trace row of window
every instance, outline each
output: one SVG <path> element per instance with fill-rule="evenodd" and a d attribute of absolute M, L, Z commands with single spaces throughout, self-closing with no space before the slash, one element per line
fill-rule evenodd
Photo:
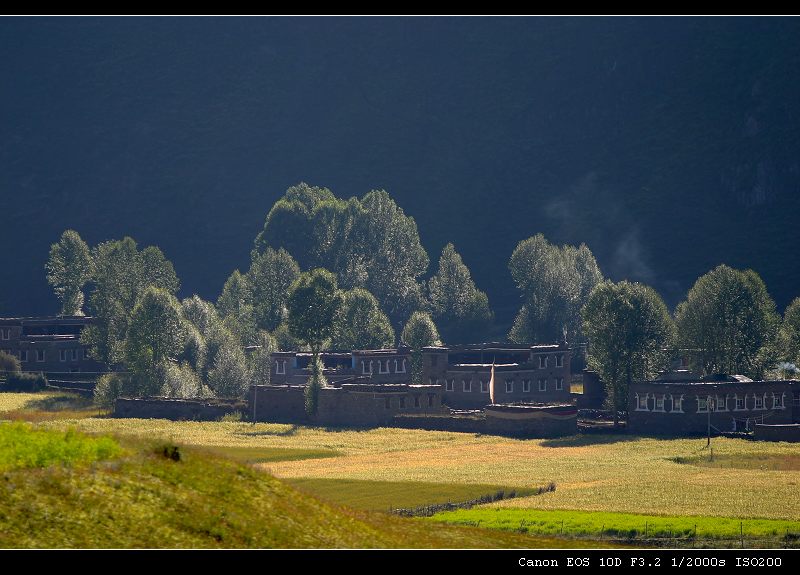
<path fill-rule="evenodd" d="M 549 356 L 545 355 L 538 356 L 539 362 L 539 369 L 546 369 L 548 366 L 548 362 Z M 559 368 L 563 367 L 564 363 L 564 354 L 556 354 L 555 357 L 555 367 Z"/>
<path fill-rule="evenodd" d="M 420 395 L 413 395 L 413 405 L 416 409 L 422 407 L 422 400 Z M 398 398 L 398 409 L 404 409 L 407 407 L 405 395 Z M 385 405 L 385 409 L 392 409 L 392 396 L 388 396 L 384 398 Z M 427 407 L 433 407 L 435 395 L 433 394 L 427 394 Z"/>
<path fill-rule="evenodd" d="M 461 380 L 461 388 L 463 392 L 473 392 L 473 384 L 472 380 Z M 514 393 L 515 380 L 508 378 L 505 382 L 505 393 Z M 531 393 L 531 379 L 522 379 L 522 393 Z M 546 392 L 548 388 L 548 380 L 543 378 L 538 380 L 538 391 L 542 392 Z M 556 392 L 564 389 L 564 378 L 557 378 L 553 380 Z M 453 392 L 455 389 L 455 379 L 445 380 L 445 390 Z M 489 393 L 489 381 L 480 380 L 480 393 Z M 431 377 L 430 381 L 431 385 L 439 385 L 439 380 L 435 380 Z"/>
<path fill-rule="evenodd" d="M 406 373 L 406 358 L 398 358 L 400 359 L 372 360 L 361 360 L 362 374 L 366 375 L 370 375 L 374 373 L 375 362 L 377 363 L 378 373 L 381 374 L 388 374 L 393 372 L 390 369 L 393 365 L 394 369 L 394 373 Z"/>
<path fill-rule="evenodd" d="M 539 369 L 545 369 L 548 367 L 549 355 L 538 355 L 538 359 Z M 564 354 L 555 354 L 555 367 L 560 368 L 564 366 Z M 439 356 L 435 354 L 431 356 L 431 365 L 435 367 L 438 363 Z"/>
<path fill-rule="evenodd" d="M 59 352 L 59 359 L 61 362 L 74 361 L 78 361 L 81 357 L 84 361 L 90 359 L 89 349 L 61 349 Z M 23 349 L 16 352 L 9 350 L 0 350 L 11 355 L 15 355 L 23 363 L 31 361 L 29 353 L 29 350 Z M 36 362 L 46 362 L 46 349 L 38 348 L 40 349 L 34 349 Z"/>
<path fill-rule="evenodd" d="M 745 394 L 740 397 L 738 394 L 721 396 L 696 396 L 698 413 L 729 411 L 728 406 L 732 406 L 732 411 L 767 410 L 768 394 L 765 392 L 760 395 L 755 393 L 751 395 Z M 646 393 L 642 395 L 636 392 L 636 411 L 643 411 L 666 412 L 665 405 L 669 397 L 670 413 L 683 413 L 682 405 L 683 399 L 683 393 L 678 397 L 668 394 L 652 394 Z M 771 409 L 785 409 L 785 393 L 771 393 Z M 752 396 L 752 401 L 747 400 Z"/>

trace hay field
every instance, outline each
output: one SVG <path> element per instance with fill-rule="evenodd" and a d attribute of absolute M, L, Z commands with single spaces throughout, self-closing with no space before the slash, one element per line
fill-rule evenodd
<path fill-rule="evenodd" d="M 167 438 L 184 444 L 197 445 L 332 450 L 343 454 L 337 457 L 265 463 L 258 466 L 281 478 L 305 477 L 383 481 L 421 481 L 441 483 L 490 484 L 530 487 L 556 482 L 556 492 L 499 502 L 494 506 L 512 508 L 567 509 L 677 516 L 685 515 L 800 520 L 800 502 L 796 496 L 800 479 L 800 471 L 703 467 L 675 462 L 673 458 L 705 458 L 704 439 L 661 439 L 618 436 L 590 436 L 553 440 L 518 440 L 482 435 L 398 429 L 352 430 L 327 431 L 323 429 L 271 424 L 176 422 L 160 420 L 87 419 L 50 423 L 46 425 L 73 425 L 84 431 Z M 800 445 L 765 443 L 723 438 L 714 440 L 714 454 L 728 458 L 762 456 L 795 458 L 800 454 Z"/>

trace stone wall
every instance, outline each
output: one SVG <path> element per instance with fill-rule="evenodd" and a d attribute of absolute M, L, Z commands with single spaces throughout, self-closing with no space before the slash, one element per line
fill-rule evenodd
<path fill-rule="evenodd" d="M 145 398 L 141 399 L 125 398 L 119 398 L 115 401 L 114 412 L 114 417 L 123 418 L 166 419 L 176 421 L 216 421 L 228 414 L 239 412 L 246 418 L 248 406 L 245 402 L 234 400 L 192 400 L 157 398 Z"/>
<path fill-rule="evenodd" d="M 569 436 L 577 433 L 577 409 L 571 405 L 499 405 L 486 408 L 486 433 L 522 437 L 530 437 L 543 438 Z"/>
<path fill-rule="evenodd" d="M 330 426 L 376 427 L 389 425 L 395 415 L 403 413 L 436 413 L 441 411 L 440 391 L 437 386 L 399 384 L 395 385 L 379 384 L 344 384 L 339 387 L 327 387 L 320 390 L 317 414 L 310 418 L 305 411 L 304 386 L 252 386 L 249 395 L 250 412 L 256 414 L 257 420 L 284 423 L 303 423 Z"/>
<path fill-rule="evenodd" d="M 763 424 L 755 424 L 754 439 L 759 440 L 770 441 L 800 442 L 800 424 L 771 425 Z"/>

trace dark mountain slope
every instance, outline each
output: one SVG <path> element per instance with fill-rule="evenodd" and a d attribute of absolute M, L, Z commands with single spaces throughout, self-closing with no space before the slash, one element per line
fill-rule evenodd
<path fill-rule="evenodd" d="M 302 180 L 332 188 L 338 195 L 363 194 L 371 188 L 386 188 L 416 220 L 432 260 L 446 242 L 453 241 L 503 323 L 509 324 L 519 303 L 506 264 L 517 242 L 540 231 L 556 242 L 588 242 L 608 276 L 650 282 L 674 305 L 697 276 L 721 262 L 758 270 L 781 307 L 800 292 L 800 270 L 793 265 L 799 242 L 793 226 L 800 198 L 800 21 L 796 19 L 675 19 L 2 19 L 0 23 L 0 243 L 4 247 L 0 275 L 0 315 L 55 312 L 58 305 L 45 282 L 43 268 L 49 246 L 65 227 L 76 228 L 89 243 L 130 234 L 143 244 L 158 243 L 173 262 L 187 292 L 215 298 L 232 268 L 246 266 L 249 250 L 269 208 L 288 186 Z"/>

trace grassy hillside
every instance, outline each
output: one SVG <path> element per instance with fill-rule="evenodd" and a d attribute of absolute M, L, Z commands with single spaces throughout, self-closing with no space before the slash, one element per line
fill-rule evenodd
<path fill-rule="evenodd" d="M 752 465 L 753 457 L 794 458 L 800 455 L 798 444 L 757 442 L 724 438 L 714 439 L 714 458 L 726 462 L 726 467 L 708 467 L 692 463 L 708 458 L 704 439 L 664 439 L 623 436 L 581 436 L 549 440 L 517 440 L 494 436 L 417 430 L 390 429 L 329 431 L 324 429 L 274 424 L 171 422 L 163 420 L 82 419 L 69 423 L 87 431 L 151 437 L 155 435 L 198 446 L 333 450 L 342 454 L 336 457 L 263 463 L 256 465 L 280 478 L 351 479 L 374 481 L 507 485 L 517 487 L 535 487 L 554 482 L 558 486 L 555 492 L 503 501 L 492 505 L 505 507 L 642 513 L 642 505 L 652 514 L 800 520 L 800 504 L 795 496 L 800 471 Z M 52 422 L 45 425 L 64 427 L 64 422 Z M 731 458 L 739 462 L 736 469 L 729 464 Z"/>
<path fill-rule="evenodd" d="M 56 455 L 20 465 L 4 465 L 3 481 L 0 485 L 0 548 L 27 547 L 106 548 L 245 547 L 254 548 L 299 547 L 561 547 L 565 541 L 458 527 L 448 527 L 374 513 L 356 512 L 332 506 L 297 491 L 265 473 L 213 455 L 204 450 L 188 450 L 156 444 L 144 449 L 128 446 L 128 454 L 121 458 L 98 460 L 119 453 L 119 447 L 91 456 L 76 456 L 68 450 L 59 452 L 54 446 L 79 443 L 117 446 L 109 437 L 96 439 L 33 428 L 27 425 L 2 423 L 0 427 L 0 454 L 11 452 L 6 437 L 36 453 L 46 439 L 48 453 Z"/>

